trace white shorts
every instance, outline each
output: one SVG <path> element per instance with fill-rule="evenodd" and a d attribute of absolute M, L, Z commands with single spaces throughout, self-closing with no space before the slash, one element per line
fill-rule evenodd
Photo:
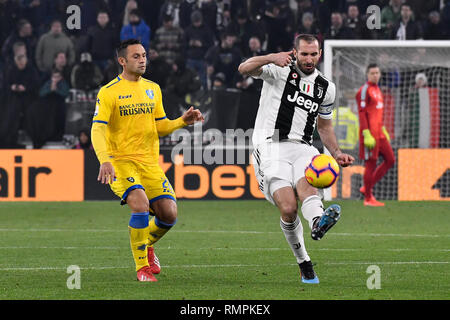
<path fill-rule="evenodd" d="M 269 142 L 260 144 L 256 146 L 252 154 L 253 158 L 253 163 L 260 190 L 268 201 L 275 205 L 273 198 L 274 191 L 284 187 L 291 187 L 295 190 L 298 181 L 304 176 L 304 172 L 314 156 L 319 154 L 319 151 L 313 146 L 298 142 L 286 141 L 281 142 Z"/>

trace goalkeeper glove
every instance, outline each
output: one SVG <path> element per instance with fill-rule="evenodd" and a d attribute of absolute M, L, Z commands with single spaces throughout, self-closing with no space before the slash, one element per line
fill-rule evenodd
<path fill-rule="evenodd" d="M 370 130 L 368 129 L 364 129 L 362 132 L 364 139 L 364 146 L 368 148 L 368 149 L 372 149 L 375 147 L 376 141 L 375 139 L 370 132 Z"/>
<path fill-rule="evenodd" d="M 386 126 L 382 126 L 382 130 L 385 136 L 389 143 L 391 140 L 389 134 L 386 128 L 384 127 Z"/>

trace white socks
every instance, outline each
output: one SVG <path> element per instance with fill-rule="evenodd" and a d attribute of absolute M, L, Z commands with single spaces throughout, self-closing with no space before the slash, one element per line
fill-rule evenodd
<path fill-rule="evenodd" d="M 308 262 L 310 259 L 305 248 L 303 234 L 303 228 L 300 219 L 297 214 L 296 220 L 292 223 L 284 222 L 280 217 L 280 225 L 283 232 L 286 238 L 286 239 L 290 246 L 293 253 L 296 258 L 298 263 L 301 263 L 307 260 Z"/>
<path fill-rule="evenodd" d="M 304 218 L 308 221 L 310 229 L 312 229 L 314 218 L 322 216 L 324 209 L 322 202 L 319 196 L 315 195 L 312 195 L 305 199 L 302 204 L 301 210 Z"/>

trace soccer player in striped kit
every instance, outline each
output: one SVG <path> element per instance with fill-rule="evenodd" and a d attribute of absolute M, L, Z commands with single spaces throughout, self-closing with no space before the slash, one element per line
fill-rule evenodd
<path fill-rule="evenodd" d="M 252 137 L 255 174 L 261 190 L 268 201 L 277 206 L 280 213 L 280 226 L 300 268 L 302 283 L 320 283 L 305 247 L 302 224 L 298 215 L 298 199 L 301 203 L 301 211 L 311 230 L 311 237 L 315 240 L 320 240 L 325 234 L 339 219 L 341 209 L 336 203 L 324 210 L 319 190 L 309 185 L 304 176 L 305 169 L 313 157 L 320 153 L 312 144 L 313 133 L 316 125 L 322 142 L 339 164 L 344 167 L 353 164 L 353 157 L 342 152 L 339 148 L 332 124 L 332 111 L 335 98 L 335 85 L 321 74 L 316 68 L 322 52 L 319 42 L 315 36 L 303 34 L 296 37 L 293 50 L 249 58 L 239 66 L 239 73 L 263 80 L 260 102 Z"/>
<path fill-rule="evenodd" d="M 377 201 L 372 192 L 373 187 L 387 172 L 395 164 L 395 157 L 390 142 L 390 137 L 383 123 L 383 113 L 384 107 L 383 96 L 378 84 L 381 77 L 381 73 L 377 64 L 370 64 L 367 68 L 366 72 L 368 81 L 361 87 L 356 95 L 356 99 L 359 111 L 360 137 L 360 158 L 365 161 L 365 170 L 363 179 L 364 185 L 359 189 L 364 195 L 364 206 L 384 206 L 384 203 Z M 383 161 L 377 168 L 377 161 L 380 154 L 383 156 Z"/>

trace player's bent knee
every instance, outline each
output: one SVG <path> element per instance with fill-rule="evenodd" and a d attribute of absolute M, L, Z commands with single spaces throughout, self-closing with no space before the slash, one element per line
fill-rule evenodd
<path fill-rule="evenodd" d="M 177 217 L 177 206 L 175 201 L 171 199 L 162 199 L 152 203 L 152 208 L 159 219 L 160 220 L 168 224 L 172 224 L 176 223 Z"/>
<path fill-rule="evenodd" d="M 144 190 L 140 189 L 136 189 L 131 191 L 128 195 L 126 199 L 126 201 L 128 205 L 133 212 L 148 212 L 149 210 L 149 203 L 146 195 L 145 194 Z"/>
<path fill-rule="evenodd" d="M 295 221 L 297 214 L 298 207 L 296 201 L 294 202 L 284 202 L 279 204 L 278 206 L 281 216 L 285 222 L 291 222 Z"/>

